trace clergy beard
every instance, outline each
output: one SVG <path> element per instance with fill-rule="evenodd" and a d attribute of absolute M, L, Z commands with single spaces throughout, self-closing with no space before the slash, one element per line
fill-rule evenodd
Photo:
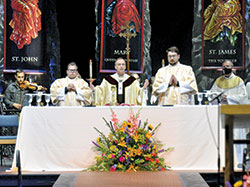
<path fill-rule="evenodd" d="M 179 62 L 173 62 L 175 63 L 168 63 L 172 66 L 174 66 Z"/>

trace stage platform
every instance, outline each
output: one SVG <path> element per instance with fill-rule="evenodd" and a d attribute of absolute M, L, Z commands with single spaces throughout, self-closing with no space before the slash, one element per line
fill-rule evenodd
<path fill-rule="evenodd" d="M 68 172 L 22 172 L 23 186 L 38 186 L 69 187 L 81 187 L 85 186 L 92 187 L 107 187 L 117 186 L 121 187 L 123 186 L 134 187 L 140 186 L 151 187 L 159 186 L 170 187 L 207 187 L 209 186 L 206 182 L 201 176 L 198 171 L 181 171 L 167 170 L 169 171 L 149 172 L 92 172 L 88 171 Z M 15 186 L 17 183 L 17 172 L 12 172 L 0 171 L 0 186 Z"/>

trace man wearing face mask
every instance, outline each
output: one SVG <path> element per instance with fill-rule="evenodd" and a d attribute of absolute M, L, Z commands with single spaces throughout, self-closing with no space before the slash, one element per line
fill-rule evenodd
<path fill-rule="evenodd" d="M 217 78 L 211 89 L 211 93 L 212 92 L 222 93 L 221 98 L 221 104 L 244 104 L 245 100 L 246 96 L 247 98 L 247 93 L 245 85 L 243 80 L 239 77 L 234 74 L 232 68 L 233 70 L 233 63 L 229 60 L 225 60 L 222 64 L 223 71 L 223 75 Z"/>

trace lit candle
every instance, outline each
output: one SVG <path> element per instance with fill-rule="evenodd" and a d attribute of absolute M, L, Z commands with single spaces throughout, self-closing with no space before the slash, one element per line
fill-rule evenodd
<path fill-rule="evenodd" d="M 162 67 L 165 67 L 165 61 L 166 60 L 162 59 Z"/>
<path fill-rule="evenodd" d="M 91 80 L 92 78 L 92 60 L 90 58 L 89 63 L 89 76 Z"/>

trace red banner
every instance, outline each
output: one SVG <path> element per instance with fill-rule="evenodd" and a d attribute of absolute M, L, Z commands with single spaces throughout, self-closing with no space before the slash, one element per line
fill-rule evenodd
<path fill-rule="evenodd" d="M 115 72 L 114 67 L 115 62 L 118 57 L 122 57 L 127 60 L 129 58 L 130 71 L 131 72 L 142 73 L 143 67 L 143 51 L 144 13 L 144 0 L 102 0 L 101 9 L 101 28 L 100 41 L 100 72 Z M 128 58 L 128 51 L 130 56 Z"/>
<path fill-rule="evenodd" d="M 45 72 L 44 55 L 46 47 L 46 42 L 43 31 L 43 7 L 44 3 L 43 0 L 4 0 L 5 11 L 5 15 L 4 38 L 4 72 L 12 72 L 18 69 L 23 69 L 28 72 Z"/>

